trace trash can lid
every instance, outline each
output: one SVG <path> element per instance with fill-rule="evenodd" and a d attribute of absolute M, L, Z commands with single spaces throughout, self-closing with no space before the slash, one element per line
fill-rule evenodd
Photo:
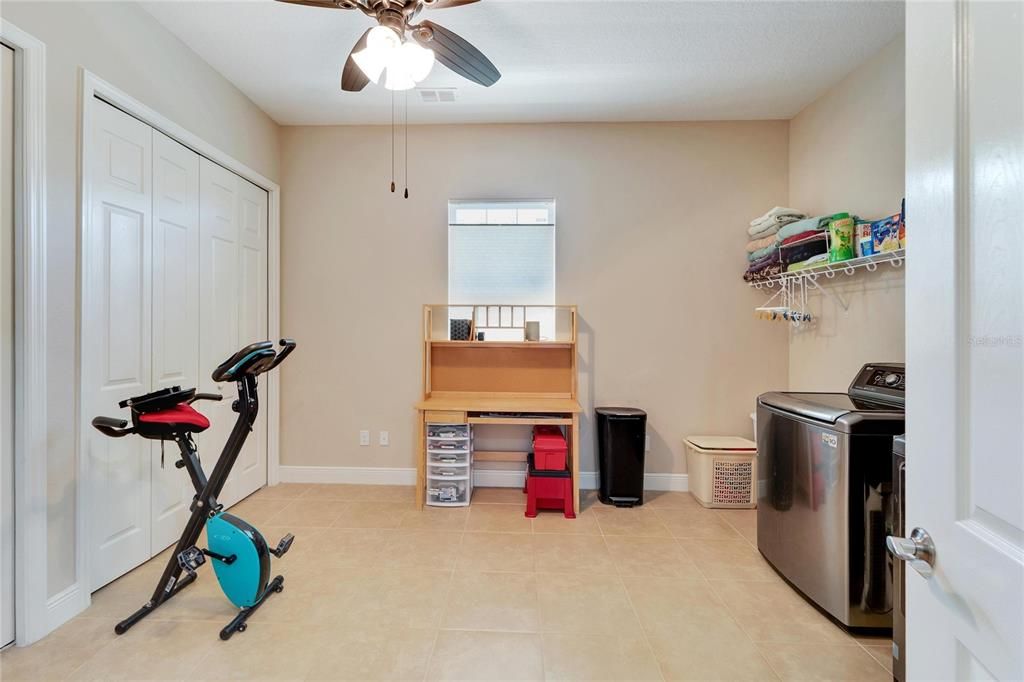
<path fill-rule="evenodd" d="M 606 415 L 609 417 L 646 417 L 647 413 L 637 408 L 594 408 L 594 412 L 599 415 Z"/>
<path fill-rule="evenodd" d="M 757 447 L 755 442 L 745 438 L 729 436 L 690 436 L 685 439 L 687 444 L 699 450 L 725 450 L 748 451 L 756 451 Z"/>

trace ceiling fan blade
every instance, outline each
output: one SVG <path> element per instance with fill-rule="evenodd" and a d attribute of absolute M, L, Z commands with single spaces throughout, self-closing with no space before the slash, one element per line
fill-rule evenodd
<path fill-rule="evenodd" d="M 491 61 L 469 42 L 453 32 L 431 21 L 423 21 L 413 29 L 412 34 L 415 40 L 423 47 L 433 50 L 438 61 L 456 73 L 472 81 L 488 87 L 492 85 L 501 78 L 501 74 Z"/>
<path fill-rule="evenodd" d="M 337 1 L 333 0 L 276 0 L 279 2 L 320 8 L 341 9 L 356 9 L 357 7 L 355 3 L 348 0 L 341 0 Z"/>
<path fill-rule="evenodd" d="M 357 52 L 363 50 L 366 46 L 368 36 L 372 28 L 366 31 L 352 49 L 344 65 L 341 78 L 341 89 L 350 92 L 358 92 L 365 88 L 370 80 L 356 63 L 352 55 Z"/>
<path fill-rule="evenodd" d="M 424 0 L 424 6 L 428 9 L 440 9 L 458 7 L 479 2 L 479 0 Z"/>

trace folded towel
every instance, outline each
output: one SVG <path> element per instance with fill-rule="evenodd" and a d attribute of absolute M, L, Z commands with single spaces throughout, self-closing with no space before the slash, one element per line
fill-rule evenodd
<path fill-rule="evenodd" d="M 773 276 L 781 273 L 783 267 L 781 263 L 776 263 L 753 272 L 749 271 L 743 274 L 743 279 L 747 282 L 754 282 L 763 281 L 769 279 Z"/>
<path fill-rule="evenodd" d="M 784 265 L 804 261 L 810 258 L 827 252 L 827 241 L 823 232 L 819 237 L 801 243 L 790 248 L 780 249 L 780 256 L 781 260 Z"/>
<path fill-rule="evenodd" d="M 777 239 L 781 241 L 796 234 L 812 230 L 822 230 L 826 229 L 832 216 L 828 215 L 802 219 L 802 220 L 795 221 L 781 227 L 777 234 Z"/>
<path fill-rule="evenodd" d="M 791 264 L 787 267 L 787 271 L 798 271 L 819 265 L 828 261 L 828 253 L 824 253 L 815 256 L 803 261 Z"/>
<path fill-rule="evenodd" d="M 756 240 L 765 238 L 776 234 L 780 228 L 780 225 L 776 224 L 769 224 L 769 225 L 761 227 L 755 232 L 750 232 L 748 229 L 748 234 L 751 240 Z"/>
<path fill-rule="evenodd" d="M 798 220 L 806 217 L 806 214 L 794 209 L 776 206 L 765 214 L 751 221 L 748 232 L 753 238 L 765 228 L 774 225 L 781 225 L 794 220 Z"/>
<path fill-rule="evenodd" d="M 779 243 L 782 247 L 811 237 L 819 237 L 824 238 L 824 232 L 817 230 L 810 230 L 787 237 L 780 242 Z M 776 239 L 779 237 L 776 234 Z"/>
<path fill-rule="evenodd" d="M 784 215 L 806 217 L 806 215 L 797 210 L 789 208 L 777 206 L 750 222 L 750 226 L 752 227 L 760 223 L 769 221 L 780 216 L 786 216 Z"/>
<path fill-rule="evenodd" d="M 746 272 L 754 272 L 764 268 L 770 265 L 781 263 L 781 258 L 778 250 L 773 248 L 772 252 L 764 257 L 750 263 Z"/>
<path fill-rule="evenodd" d="M 776 244 L 776 238 L 774 234 L 763 238 L 750 241 L 746 246 L 746 250 L 748 253 L 752 253 L 758 250 Z"/>
<path fill-rule="evenodd" d="M 773 244 L 758 250 L 747 255 L 748 261 L 754 262 L 763 258 L 778 250 L 778 245 L 774 243 Z"/>

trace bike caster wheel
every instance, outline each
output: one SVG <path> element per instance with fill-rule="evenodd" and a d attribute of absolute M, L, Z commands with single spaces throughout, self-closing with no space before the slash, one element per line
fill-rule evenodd
<path fill-rule="evenodd" d="M 234 633 L 238 632 L 239 633 L 243 632 L 247 629 L 247 625 L 245 623 L 241 623 L 233 628 L 227 627 L 221 630 L 220 635 L 219 634 L 221 640 L 226 641 L 230 639 Z"/>
<path fill-rule="evenodd" d="M 277 585 L 274 589 L 275 593 L 279 593 L 283 592 L 283 584 L 279 585 Z"/>

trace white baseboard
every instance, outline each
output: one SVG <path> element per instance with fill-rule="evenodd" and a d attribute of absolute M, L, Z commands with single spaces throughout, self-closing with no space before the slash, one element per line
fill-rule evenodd
<path fill-rule="evenodd" d="M 646 473 L 644 479 L 644 486 L 646 490 L 659 491 L 670 491 L 685 492 L 689 491 L 688 480 L 688 474 L 664 473 Z"/>
<path fill-rule="evenodd" d="M 81 583 L 76 583 L 48 599 L 46 605 L 47 614 L 46 619 L 48 632 L 51 632 L 70 620 L 90 606 L 90 600 L 88 591 L 81 588 Z"/>
<path fill-rule="evenodd" d="M 309 466 L 289 466 L 281 465 L 279 469 L 280 483 L 316 483 L 382 485 L 416 485 L 416 468 L 364 467 L 331 467 Z"/>
<path fill-rule="evenodd" d="M 416 485 L 416 470 L 411 468 L 286 466 L 282 465 L 279 470 L 281 483 L 318 483 L 382 485 Z M 523 470 L 475 469 L 473 477 L 475 487 L 523 487 Z M 688 474 L 660 473 L 646 473 L 644 479 L 645 490 L 688 492 Z M 580 488 L 586 490 L 598 489 L 599 480 L 598 472 L 580 472 L 579 478 Z"/>

